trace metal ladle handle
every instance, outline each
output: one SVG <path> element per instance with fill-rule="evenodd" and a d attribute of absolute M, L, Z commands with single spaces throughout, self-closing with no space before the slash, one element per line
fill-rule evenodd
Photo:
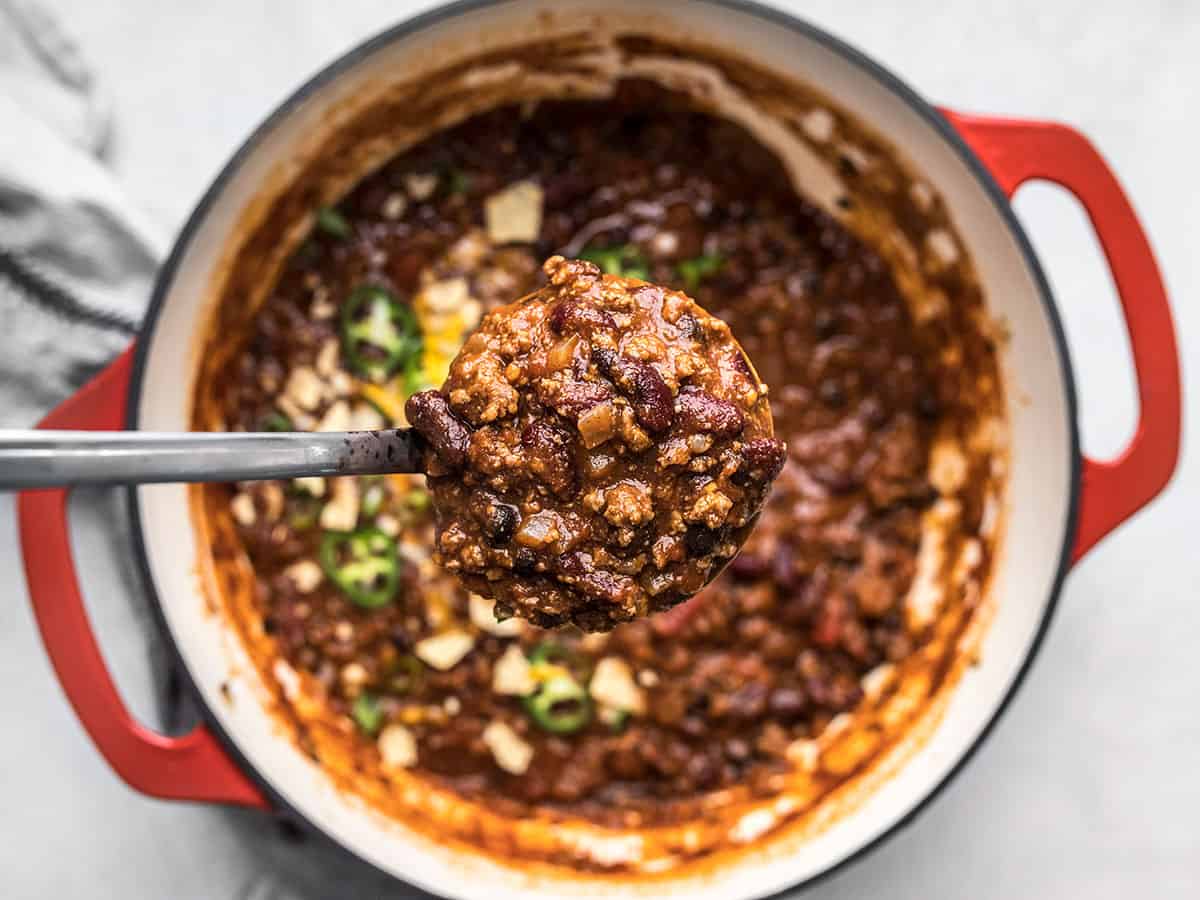
<path fill-rule="evenodd" d="M 413 430 L 265 433 L 234 432 L 222 433 L 163 433 L 132 431 L 0 431 L 0 491 L 89 485 L 175 482 L 212 482 L 394 473 L 418 473 L 423 471 L 423 444 Z"/>

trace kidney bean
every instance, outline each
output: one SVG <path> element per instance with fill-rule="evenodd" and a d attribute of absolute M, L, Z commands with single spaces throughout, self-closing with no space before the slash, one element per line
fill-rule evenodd
<path fill-rule="evenodd" d="M 780 441 L 773 438 L 756 438 L 744 443 L 742 450 L 742 465 L 739 471 L 744 483 L 756 482 L 761 483 L 770 481 L 777 477 L 787 460 L 787 447 Z"/>
<path fill-rule="evenodd" d="M 550 313 L 549 325 L 557 334 L 575 333 L 590 339 L 596 332 L 615 333 L 617 329 L 616 323 L 608 312 L 590 305 L 578 299 L 561 300 Z"/>
<path fill-rule="evenodd" d="M 451 409 L 447 397 L 438 390 L 428 390 L 412 395 L 405 404 L 405 413 L 410 424 L 432 447 L 438 460 L 451 469 L 461 468 L 465 465 L 472 431 Z"/>
<path fill-rule="evenodd" d="M 576 587 L 586 594 L 622 604 L 633 600 L 639 593 L 637 584 L 632 578 L 616 574 L 607 570 L 595 568 L 588 554 L 577 551 L 565 554 L 559 561 L 558 570 L 562 579 Z"/>
<path fill-rule="evenodd" d="M 769 567 L 765 559 L 753 553 L 743 551 L 730 562 L 729 570 L 733 575 L 741 579 L 752 580 L 759 578 L 767 572 Z"/>
<path fill-rule="evenodd" d="M 650 432 L 661 433 L 669 429 L 673 423 L 675 415 L 671 391 L 652 364 L 622 356 L 606 348 L 595 348 L 592 355 L 602 373 L 613 381 L 620 391 L 631 399 L 638 422 Z"/>
<path fill-rule="evenodd" d="M 825 598 L 824 604 L 820 611 L 812 632 L 812 641 L 818 645 L 825 647 L 833 647 L 838 643 L 847 614 L 845 599 L 837 594 L 831 594 Z"/>
<path fill-rule="evenodd" d="M 524 429 L 521 436 L 521 442 L 528 455 L 529 469 L 556 493 L 565 493 L 573 486 L 575 478 L 573 456 L 574 437 L 570 432 L 545 420 L 537 420 Z"/>
<path fill-rule="evenodd" d="M 740 373 L 749 379 L 753 379 L 753 373 L 750 365 L 743 353 L 735 350 L 729 356 L 729 361 L 731 369 Z"/>
<path fill-rule="evenodd" d="M 741 432 L 745 425 L 745 417 L 735 404 L 715 397 L 708 393 L 693 387 L 684 387 L 676 399 L 675 408 L 680 419 L 689 429 L 707 433 L 721 438 L 733 436 Z"/>
<path fill-rule="evenodd" d="M 808 698 L 800 687 L 778 687 L 771 692 L 768 699 L 768 708 L 772 714 L 786 720 L 793 720 L 804 714 L 808 707 Z"/>
<path fill-rule="evenodd" d="M 768 689 L 766 685 L 760 682 L 754 681 L 744 685 L 726 696 L 725 700 L 726 714 L 733 718 L 747 720 L 754 719 L 762 715 L 766 707 L 768 695 Z"/>
<path fill-rule="evenodd" d="M 563 384 L 549 398 L 549 404 L 558 414 L 574 421 L 581 415 L 613 397 L 613 390 L 606 383 L 571 380 Z"/>
<path fill-rule="evenodd" d="M 798 580 L 798 574 L 795 567 L 795 555 L 791 544 L 785 541 L 780 541 L 777 546 L 771 562 L 771 572 L 772 580 L 782 588 L 786 589 L 794 587 Z"/>

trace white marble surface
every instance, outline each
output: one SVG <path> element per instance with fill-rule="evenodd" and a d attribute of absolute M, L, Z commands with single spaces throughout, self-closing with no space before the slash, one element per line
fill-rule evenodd
<path fill-rule="evenodd" d="M 927 811 L 892 841 L 810 892 L 823 898 L 1200 897 L 1200 618 L 1196 544 L 1200 471 L 1189 439 L 1182 465 L 1168 493 L 1089 556 L 1070 576 L 1049 638 L 1019 697 L 976 759 Z M 932 99 L 965 109 L 1058 118 L 1080 126 L 1110 158 L 1146 222 L 1172 291 L 1187 371 L 1200 362 L 1198 202 L 1194 171 L 1200 89 L 1200 4 L 1168 0 L 1132 3 L 1073 0 L 1011 0 L 1007 4 L 876 3 L 812 0 L 782 3 L 864 49 Z M 0 735 L 0 894 L 13 897 L 257 897 L 408 896 L 318 845 L 285 844 L 269 819 L 253 814 L 148 800 L 121 785 L 99 758 L 64 701 L 36 637 L 16 549 L 11 497 L 0 497 Z M 118 110 L 112 162 L 131 195 L 172 233 L 234 147 L 281 98 L 332 57 L 425 3 L 311 0 L 285 3 L 51 0 L 107 78 Z M 1017 201 L 1058 291 L 1079 373 L 1085 443 L 1096 452 L 1117 448 L 1128 433 L 1135 409 L 1125 345 L 1109 284 L 1078 212 L 1047 189 L 1033 189 Z M 129 591 L 127 553 L 107 536 L 113 519 L 98 515 L 78 527 L 92 608 L 103 611 L 103 639 L 136 710 L 153 717 L 144 610 Z"/>

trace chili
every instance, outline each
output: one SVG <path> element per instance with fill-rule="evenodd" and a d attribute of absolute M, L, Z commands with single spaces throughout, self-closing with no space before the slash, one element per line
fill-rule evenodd
<path fill-rule="evenodd" d="M 418 321 L 410 308 L 402 304 L 385 289 L 374 285 L 363 285 L 353 291 L 342 310 L 341 323 L 342 346 L 348 363 L 355 372 L 374 381 L 382 381 L 420 357 L 422 345 Z"/>
<path fill-rule="evenodd" d="M 679 263 L 677 267 L 678 272 L 684 283 L 685 287 L 689 292 L 697 289 L 701 282 L 718 272 L 724 264 L 724 258 L 718 254 L 704 254 L 691 259 L 685 260 Z"/>
<path fill-rule="evenodd" d="M 384 606 L 392 602 L 398 589 L 400 569 L 395 540 L 376 528 L 366 528 L 353 532 L 325 532 L 318 552 L 320 563 L 326 574 L 353 602 L 362 607 L 373 608 Z"/>
<path fill-rule="evenodd" d="M 397 694 L 415 694 L 420 690 L 426 680 L 426 667 L 418 658 L 410 654 L 404 654 L 397 658 L 394 664 L 394 670 L 389 677 L 388 684 L 389 689 Z"/>
<path fill-rule="evenodd" d="M 538 690 L 523 699 L 525 708 L 535 723 L 545 731 L 554 734 L 570 734 L 578 731 L 589 723 L 592 712 L 591 702 L 585 687 L 568 674 L 556 674 L 543 683 Z"/>
<path fill-rule="evenodd" d="M 578 258 L 595 263 L 606 274 L 645 280 L 649 278 L 649 263 L 645 256 L 636 246 L 625 244 L 610 247 L 586 249 L 579 253 Z"/>
<path fill-rule="evenodd" d="M 352 229 L 347 219 L 336 209 L 332 207 L 320 207 L 316 212 L 316 224 L 319 230 L 335 238 L 346 239 L 351 235 Z"/>
<path fill-rule="evenodd" d="M 265 417 L 260 426 L 261 430 L 271 432 L 289 432 L 295 430 L 292 420 L 287 416 L 281 412 L 274 410 Z"/>
<path fill-rule="evenodd" d="M 378 731 L 382 723 L 383 714 L 378 701 L 373 695 L 365 692 L 357 697 L 352 707 L 351 715 L 361 730 L 367 734 L 372 735 Z"/>

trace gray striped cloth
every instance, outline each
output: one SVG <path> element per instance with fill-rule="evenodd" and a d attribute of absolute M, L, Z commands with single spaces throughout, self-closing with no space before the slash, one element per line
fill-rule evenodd
<path fill-rule="evenodd" d="M 41 9 L 27 0 L 0 0 L 0 348 L 0 427 L 29 427 L 101 368 L 129 343 L 141 319 L 157 264 L 166 251 L 162 237 L 130 204 L 103 163 L 110 130 L 109 106 L 95 76 L 76 47 Z"/>

